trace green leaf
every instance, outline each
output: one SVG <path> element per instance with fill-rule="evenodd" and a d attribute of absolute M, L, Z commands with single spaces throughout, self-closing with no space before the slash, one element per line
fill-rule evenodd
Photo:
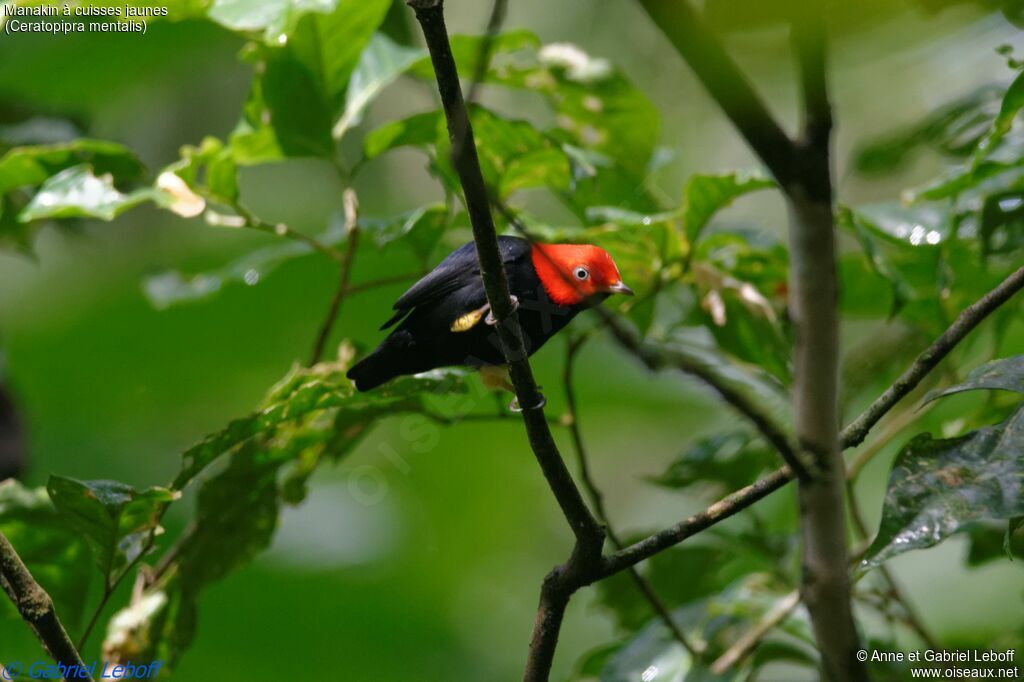
<path fill-rule="evenodd" d="M 709 485 L 712 489 L 710 494 L 715 495 L 736 490 L 754 481 L 760 472 L 776 463 L 776 455 L 745 430 L 738 430 L 716 434 L 697 440 L 675 459 L 662 474 L 647 479 L 651 482 L 672 489 L 680 489 L 698 485 Z"/>
<path fill-rule="evenodd" d="M 423 394 L 438 390 L 453 391 L 465 390 L 460 374 L 453 371 L 422 374 L 414 377 L 402 377 L 371 393 L 357 393 L 351 381 L 344 376 L 345 369 L 342 365 L 325 363 L 309 368 L 296 367 L 272 389 L 258 410 L 250 415 L 233 421 L 225 428 L 210 435 L 184 453 L 183 466 L 172 487 L 179 491 L 211 463 L 237 446 L 258 435 L 271 433 L 279 427 L 317 414 L 331 408 L 338 408 L 351 415 L 359 415 L 361 419 L 371 419 L 384 414 L 421 411 L 424 407 Z"/>
<path fill-rule="evenodd" d="M 83 481 L 51 475 L 46 489 L 57 511 L 90 543 L 95 560 L 109 585 L 120 571 L 137 558 L 144 549 L 147 539 L 158 531 L 160 518 L 167 505 L 179 496 L 168 489 L 156 487 L 140 492 L 127 485 L 112 481 Z"/>
<path fill-rule="evenodd" d="M 696 243 L 704 229 L 715 213 L 731 204 L 734 200 L 746 194 L 763 189 L 776 187 L 775 181 L 759 172 L 731 172 L 720 174 L 695 174 L 687 182 L 683 192 L 682 215 L 684 233 L 691 244 Z"/>
<path fill-rule="evenodd" d="M 970 541 L 966 562 L 968 566 L 981 566 L 992 561 L 1007 560 L 1018 562 L 1019 566 L 1024 566 L 1024 517 L 1016 517 L 1002 523 L 981 523 L 972 525 L 967 531 Z"/>
<path fill-rule="evenodd" d="M 214 0 L 208 12 L 208 18 L 232 30 L 249 32 L 262 31 L 267 42 L 280 44 L 282 34 L 286 38 L 300 18 L 307 13 L 330 13 L 338 4 L 338 0 Z"/>
<path fill-rule="evenodd" d="M 645 95 L 605 59 L 593 57 L 574 45 L 566 43 L 546 45 L 524 60 L 515 60 L 497 71 L 494 81 L 503 85 L 531 89 L 545 96 L 554 112 L 562 133 L 574 144 L 594 150 L 614 160 L 630 173 L 641 177 L 647 170 L 660 130 L 660 122 L 657 110 Z"/>
<path fill-rule="evenodd" d="M 347 89 L 344 112 L 332 129 L 333 139 L 340 140 L 348 130 L 361 122 L 363 113 L 372 100 L 385 88 L 393 82 L 426 54 L 425 50 L 398 45 L 381 33 L 376 33 L 361 55 L 360 60 L 353 73 Z"/>
<path fill-rule="evenodd" d="M 426 147 L 434 143 L 438 138 L 439 130 L 443 123 L 441 112 L 437 111 L 429 111 L 388 123 L 367 134 L 364 140 L 364 153 L 367 159 L 372 159 L 388 151 L 405 146 Z"/>
<path fill-rule="evenodd" d="M 144 174 L 144 168 L 133 151 L 119 144 L 105 141 L 83 138 L 70 142 L 48 145 L 16 147 L 6 152 L 0 159 L 0 197 L 17 188 L 38 186 L 61 171 L 87 163 L 100 175 L 109 174 L 121 181 L 137 180 Z"/>
<path fill-rule="evenodd" d="M 247 10 L 256 7 L 258 23 L 265 27 L 271 44 L 254 46 L 247 58 L 255 64 L 255 75 L 251 92 L 243 110 L 243 117 L 229 140 L 237 164 L 252 164 L 278 160 L 284 157 L 313 157 L 334 158 L 335 144 L 330 131 L 342 113 L 350 79 L 363 51 L 382 22 L 390 4 L 389 0 L 339 0 L 335 9 L 333 0 L 326 0 L 324 5 L 302 5 L 285 20 L 279 12 L 261 7 L 261 3 L 245 3 Z M 322 13 L 305 13 L 295 20 L 295 15 L 316 6 Z"/>
<path fill-rule="evenodd" d="M 942 397 L 966 391 L 979 390 L 998 390 L 1024 393 L 1024 354 L 1007 358 L 999 359 L 986 363 L 972 370 L 963 382 L 951 387 L 931 392 L 923 399 L 926 403 Z"/>
<path fill-rule="evenodd" d="M 192 189 L 209 198 L 227 205 L 233 204 L 238 198 L 237 166 L 232 154 L 232 150 L 219 139 L 209 136 L 204 138 L 198 147 L 186 145 L 180 151 L 180 160 L 164 169 L 176 174 Z"/>
<path fill-rule="evenodd" d="M 395 217 L 386 219 L 360 219 L 360 227 L 368 231 L 378 248 L 384 248 L 397 241 L 410 248 L 419 259 L 426 260 L 431 254 L 441 238 L 449 219 L 447 207 L 441 203 L 418 208 Z"/>
<path fill-rule="evenodd" d="M 1007 519 L 1024 515 L 1024 407 L 1000 423 L 979 429 L 957 439 L 936 440 L 927 434 L 919 435 L 904 447 L 895 460 L 887 488 L 880 529 L 862 565 L 869 569 L 907 551 L 934 546 L 969 523 L 986 519 Z"/>
<path fill-rule="evenodd" d="M 46 180 L 32 199 L 17 218 L 23 222 L 45 219 L 76 218 L 94 218 L 110 221 L 125 211 L 147 201 L 165 203 L 169 200 L 164 194 L 152 188 L 144 188 L 125 194 L 115 188 L 113 179 L 109 174 L 97 176 L 91 167 L 83 164 L 66 169 Z"/>
<path fill-rule="evenodd" d="M 975 152 L 974 161 L 979 162 L 997 147 L 1009 131 L 1015 118 L 1024 106 L 1024 73 L 1020 73 L 1006 90 L 999 112 L 992 124 L 991 129 L 979 143 Z"/>
<path fill-rule="evenodd" d="M 30 489 L 13 479 L 0 482 L 0 529 L 15 548 L 34 577 L 53 599 L 57 612 L 65 624 L 73 626 L 80 621 L 88 594 L 91 571 L 88 546 L 82 536 L 59 516 L 44 489 Z M 0 605 L 0 615 L 7 609 L 15 611 L 7 599 L 2 599 L 6 605 Z"/>
<path fill-rule="evenodd" d="M 791 403 L 788 392 L 778 380 L 761 368 L 738 362 L 724 354 L 713 345 L 701 331 L 690 328 L 680 328 L 673 331 L 670 337 L 662 342 L 667 350 L 689 364 L 714 377 L 716 382 L 727 387 L 746 398 L 750 404 L 756 405 L 785 429 L 790 430 L 793 423 Z"/>

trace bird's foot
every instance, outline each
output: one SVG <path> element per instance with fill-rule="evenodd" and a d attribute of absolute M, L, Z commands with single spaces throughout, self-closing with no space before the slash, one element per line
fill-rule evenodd
<path fill-rule="evenodd" d="M 493 310 L 489 310 L 486 318 L 485 323 L 490 326 L 495 326 L 498 322 L 497 318 L 493 315 Z M 512 308 L 513 312 L 519 309 L 519 303 L 518 298 L 514 295 L 510 295 L 510 299 L 512 303 Z"/>
<path fill-rule="evenodd" d="M 524 411 L 524 409 L 537 410 L 543 409 L 547 403 L 545 396 L 538 391 L 539 401 L 536 405 L 528 408 L 522 408 L 519 404 L 518 397 L 514 398 L 513 400 L 509 405 L 509 410 L 516 413 L 520 413 Z"/>

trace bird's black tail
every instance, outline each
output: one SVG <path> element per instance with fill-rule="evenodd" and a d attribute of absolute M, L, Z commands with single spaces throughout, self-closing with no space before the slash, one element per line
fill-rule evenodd
<path fill-rule="evenodd" d="M 357 363 L 345 375 L 354 382 L 358 391 L 367 391 L 377 387 L 401 374 L 401 370 L 395 367 L 393 359 L 378 349 Z"/>

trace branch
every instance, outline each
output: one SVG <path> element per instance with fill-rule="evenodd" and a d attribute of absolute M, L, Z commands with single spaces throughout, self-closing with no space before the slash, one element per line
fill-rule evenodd
<path fill-rule="evenodd" d="M 324 243 L 315 238 L 293 229 L 282 223 L 276 224 L 270 224 L 258 218 L 240 204 L 236 203 L 232 207 L 241 219 L 241 221 L 225 223 L 233 227 L 242 227 L 272 234 L 305 244 L 315 251 L 340 264 L 344 261 L 344 255 L 332 246 Z"/>
<path fill-rule="evenodd" d="M 346 189 L 343 196 L 346 222 L 345 226 L 347 237 L 347 247 L 340 265 L 339 283 L 331 302 L 326 316 L 321 325 L 313 347 L 308 365 L 312 366 L 319 362 L 323 355 L 324 349 L 340 310 L 344 298 L 350 291 L 350 282 L 353 263 L 358 244 L 359 232 L 357 219 L 358 199 L 353 189 Z"/>
<path fill-rule="evenodd" d="M 788 185 L 799 173 L 799 165 L 792 142 L 776 121 L 737 65 L 686 0 L 639 0 L 640 4 L 692 70 L 750 146 L 764 162 L 781 185 Z"/>
<path fill-rule="evenodd" d="M 790 257 L 791 269 L 790 312 L 796 332 L 794 398 L 796 432 L 802 449 L 814 460 L 813 476 L 799 485 L 800 524 L 803 543 L 801 596 L 807 607 L 822 660 L 823 678 L 835 682 L 868 680 L 865 664 L 856 658 L 861 645 L 853 615 L 847 545 L 844 466 L 839 439 L 839 299 L 830 159 L 831 116 L 825 80 L 825 39 L 821 7 L 812 7 L 814 0 L 797 3 L 793 34 L 804 107 L 804 132 L 799 154 L 800 168 L 794 181 L 784 186 L 790 217 Z"/>
<path fill-rule="evenodd" d="M 599 579 L 603 579 L 637 564 L 728 518 L 745 509 L 772 493 L 778 490 L 794 479 L 792 471 L 787 467 L 782 467 L 752 484 L 733 492 L 707 508 L 683 521 L 609 555 L 605 558 Z"/>
<path fill-rule="evenodd" d="M 0 531 L 0 584 L 16 606 L 21 616 L 32 628 L 48 653 L 57 663 L 73 670 L 65 679 L 91 679 L 88 668 L 84 664 L 78 651 L 68 636 L 56 613 L 51 598 L 34 579 L 4 534 Z"/>
<path fill-rule="evenodd" d="M 800 590 L 794 590 L 776 603 L 763 617 L 756 625 L 739 638 L 718 658 L 712 663 L 710 670 L 715 675 L 722 675 L 731 667 L 738 663 L 753 651 L 764 637 L 773 629 L 784 621 L 800 604 Z"/>
<path fill-rule="evenodd" d="M 986 295 L 960 313 L 953 323 L 893 384 L 856 419 L 842 431 L 841 438 L 847 447 L 859 445 L 874 425 L 894 406 L 904 397 L 916 388 L 921 381 L 947 356 L 952 349 L 987 317 L 1024 287 L 1024 266 L 1013 273 Z"/>
<path fill-rule="evenodd" d="M 593 573 L 600 564 L 604 533 L 584 502 L 559 453 L 543 411 L 544 400 L 538 389 L 529 364 L 518 319 L 511 301 L 485 185 L 480 168 L 473 135 L 446 29 L 441 0 L 408 0 L 421 26 L 431 57 L 453 147 L 453 164 L 459 176 L 473 232 L 483 283 L 491 310 L 498 322 L 496 326 L 532 450 L 576 538 L 575 548 L 568 561 L 554 570 L 544 583 L 524 680 L 547 680 L 551 666 L 564 612 L 576 584 Z"/>
<path fill-rule="evenodd" d="M 604 525 L 607 537 L 618 550 L 622 550 L 625 546 L 611 524 L 604 503 L 603 496 L 591 474 L 586 449 L 584 445 L 577 406 L 574 383 L 575 360 L 587 337 L 580 337 L 567 342 L 563 373 L 563 384 L 566 398 L 567 410 L 566 419 L 576 454 L 582 482 L 600 522 Z M 696 660 L 701 652 L 689 640 L 673 619 L 668 609 L 661 600 L 652 586 L 639 572 L 635 566 L 630 566 L 627 570 L 638 589 L 673 636 L 688 653 Z"/>

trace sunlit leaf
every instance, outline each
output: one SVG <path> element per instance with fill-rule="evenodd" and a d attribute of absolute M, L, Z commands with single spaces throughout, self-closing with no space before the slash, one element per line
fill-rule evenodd
<path fill-rule="evenodd" d="M 88 163 L 98 175 L 110 174 L 121 182 L 139 179 L 144 174 L 144 169 L 133 151 L 123 145 L 105 141 L 82 138 L 69 142 L 49 145 L 16 147 L 6 152 L 0 159 L 0 197 L 19 187 L 32 187 L 40 185 L 50 178 L 67 169 Z"/>
<path fill-rule="evenodd" d="M 364 153 L 368 159 L 374 158 L 387 151 L 406 146 L 425 147 L 434 143 L 438 136 L 439 125 L 443 125 L 440 111 L 429 111 L 388 123 L 370 132 L 364 139 Z"/>
<path fill-rule="evenodd" d="M 153 188 L 143 188 L 124 194 L 116 188 L 110 175 L 97 176 L 89 166 L 81 165 L 66 169 L 46 180 L 32 199 L 19 215 L 19 220 L 26 222 L 44 219 L 69 218 L 95 218 L 110 221 L 125 211 L 147 201 L 165 203 L 170 200 L 165 194 Z"/>
<path fill-rule="evenodd" d="M 252 164 L 305 156 L 333 158 L 335 143 L 330 131 L 343 112 L 350 79 L 364 49 L 383 20 L 390 2 L 385 0 L 325 0 L 322 4 L 301 5 L 298 10 L 282 15 L 280 6 L 244 2 L 244 16 L 266 30 L 270 44 L 254 46 L 248 58 L 256 65 L 253 86 L 243 110 L 243 116 L 229 140 L 238 164 Z"/>
<path fill-rule="evenodd" d="M 417 48 L 410 48 L 398 45 L 382 34 L 378 33 L 371 40 L 363 52 L 351 78 L 346 94 L 345 107 L 341 117 L 333 127 L 332 134 L 335 139 L 341 139 L 348 130 L 361 122 L 363 113 L 372 100 L 385 88 L 394 81 L 414 63 L 425 55 L 425 51 Z"/>
<path fill-rule="evenodd" d="M 182 470 L 175 479 L 174 489 L 182 488 L 211 463 L 235 447 L 255 436 L 268 433 L 282 425 L 316 414 L 330 408 L 339 408 L 350 413 L 362 413 L 367 416 L 422 410 L 423 406 L 423 394 L 442 389 L 448 391 L 459 390 L 462 384 L 460 373 L 444 372 L 400 378 L 371 393 L 357 393 L 351 381 L 344 376 L 344 367 L 326 363 L 309 368 L 296 367 L 270 391 L 260 408 L 250 415 L 233 421 L 225 428 L 210 435 L 184 453 Z"/>
<path fill-rule="evenodd" d="M 774 180 L 759 173 L 734 172 L 714 175 L 704 174 L 697 174 L 690 177 L 683 191 L 682 214 L 684 233 L 691 244 L 696 242 L 715 213 L 729 205 L 736 199 L 751 192 L 776 186 Z"/>
<path fill-rule="evenodd" d="M 867 554 L 863 566 L 873 567 L 907 551 L 934 546 L 970 523 L 986 519 L 1005 519 L 1024 515 L 1024 408 L 1020 408 L 1002 423 L 979 429 L 959 438 L 936 440 L 926 433 L 916 437 L 902 449 L 895 461 L 890 475 L 879 532 Z"/>

